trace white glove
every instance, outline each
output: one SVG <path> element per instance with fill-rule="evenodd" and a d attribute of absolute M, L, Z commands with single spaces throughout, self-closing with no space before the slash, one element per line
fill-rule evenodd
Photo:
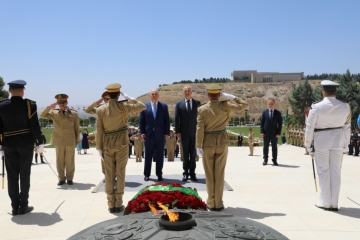
<path fill-rule="evenodd" d="M 130 100 L 134 100 L 135 98 L 128 96 L 126 93 L 120 92 L 123 97 L 124 95 L 125 99 Z"/>
<path fill-rule="evenodd" d="M 2 149 L 2 145 L 0 145 L 0 161 L 4 155 L 4 150 Z"/>
<path fill-rule="evenodd" d="M 311 147 L 307 147 L 307 151 L 309 152 L 309 155 L 314 155 L 313 148 Z"/>
<path fill-rule="evenodd" d="M 202 149 L 200 148 L 196 148 L 197 155 L 200 157 L 201 155 L 202 157 Z"/>
<path fill-rule="evenodd" d="M 104 161 L 103 151 L 101 150 L 96 150 L 98 151 L 98 155 L 99 155 L 102 161 Z"/>
<path fill-rule="evenodd" d="M 37 149 L 38 154 L 39 153 L 42 153 L 44 150 L 44 144 L 40 144 Z"/>
<path fill-rule="evenodd" d="M 234 99 L 236 97 L 234 95 L 222 92 L 220 92 L 220 95 L 230 99 Z"/>

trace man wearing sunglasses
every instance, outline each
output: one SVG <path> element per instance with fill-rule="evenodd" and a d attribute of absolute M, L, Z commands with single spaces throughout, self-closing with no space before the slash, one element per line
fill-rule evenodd
<path fill-rule="evenodd" d="M 64 94 L 58 94 L 54 97 L 57 101 L 51 104 L 46 108 L 43 111 L 40 116 L 42 118 L 51 119 L 54 126 L 50 144 L 55 145 L 56 151 L 56 162 L 59 180 L 58 185 L 63 185 L 66 179 L 68 185 L 73 185 L 73 180 L 75 169 L 75 147 L 80 140 L 79 120 L 77 112 L 73 110 L 68 107 L 68 95 Z M 54 109 L 58 105 L 60 109 Z"/>

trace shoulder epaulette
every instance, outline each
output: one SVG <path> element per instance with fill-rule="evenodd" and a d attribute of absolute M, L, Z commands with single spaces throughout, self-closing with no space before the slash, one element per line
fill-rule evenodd
<path fill-rule="evenodd" d="M 219 102 L 229 102 L 231 100 L 222 100 Z"/>
<path fill-rule="evenodd" d="M 59 109 L 53 109 L 51 110 L 55 110 L 59 111 Z"/>
<path fill-rule="evenodd" d="M 27 100 L 33 103 L 36 103 L 36 101 L 29 99 L 25 98 L 25 100 Z"/>
<path fill-rule="evenodd" d="M 323 100 L 320 100 L 318 101 L 311 103 L 314 104 L 321 102 Z"/>
<path fill-rule="evenodd" d="M 71 111 L 77 112 L 77 110 L 71 109 Z"/>
<path fill-rule="evenodd" d="M 118 103 L 125 102 L 129 101 L 127 100 L 120 100 L 122 101 L 118 101 Z"/>

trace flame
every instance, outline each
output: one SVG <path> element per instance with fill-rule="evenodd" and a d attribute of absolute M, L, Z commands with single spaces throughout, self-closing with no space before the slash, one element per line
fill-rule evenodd
<path fill-rule="evenodd" d="M 152 213 L 157 214 L 158 214 L 158 210 L 156 209 L 154 205 L 149 202 L 148 203 L 148 204 L 150 208 Z"/>
<path fill-rule="evenodd" d="M 170 222 L 174 222 L 179 220 L 179 214 L 175 212 L 169 211 L 168 208 L 161 203 L 159 202 L 156 203 L 160 206 L 158 207 L 162 208 L 164 211 L 164 215 L 168 215 L 169 219 Z"/>

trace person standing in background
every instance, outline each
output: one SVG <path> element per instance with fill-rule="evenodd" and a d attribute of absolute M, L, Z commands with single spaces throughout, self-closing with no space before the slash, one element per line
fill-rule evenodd
<path fill-rule="evenodd" d="M 275 99 L 268 99 L 268 108 L 262 113 L 260 129 L 261 135 L 263 138 L 264 145 L 263 150 L 263 165 L 267 165 L 268 159 L 269 145 L 271 141 L 272 148 L 272 157 L 273 165 L 278 166 L 277 159 L 277 141 L 280 136 L 282 127 L 282 117 L 279 111 L 275 109 Z"/>
<path fill-rule="evenodd" d="M 57 94 L 54 98 L 58 101 L 51 104 L 42 111 L 40 117 L 52 120 L 54 126 L 50 144 L 55 145 L 56 153 L 56 161 L 59 181 L 57 185 L 61 185 L 65 184 L 65 179 L 69 185 L 73 185 L 73 180 L 75 169 L 75 146 L 79 143 L 80 139 L 79 121 L 77 111 L 73 110 L 68 107 L 68 95 L 64 94 Z M 58 105 L 60 109 L 53 109 Z"/>
<path fill-rule="evenodd" d="M 254 142 L 254 133 L 252 132 L 252 128 L 249 128 L 248 140 L 248 144 L 250 151 L 250 152 L 249 156 L 253 156 Z"/>

